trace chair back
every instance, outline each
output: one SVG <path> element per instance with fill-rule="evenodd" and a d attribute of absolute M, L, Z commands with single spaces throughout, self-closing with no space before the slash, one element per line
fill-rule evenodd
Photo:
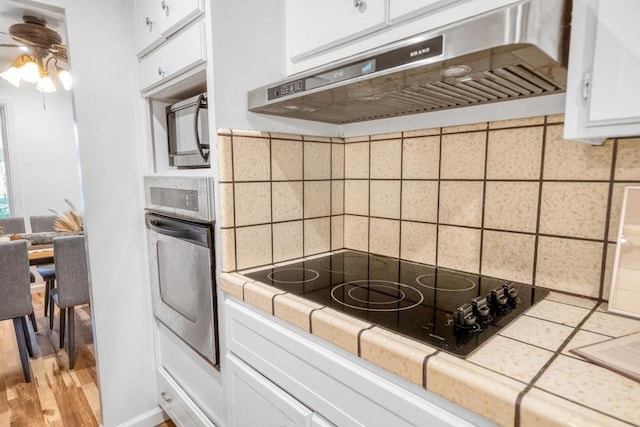
<path fill-rule="evenodd" d="M 77 305 L 89 303 L 89 284 L 84 235 L 74 235 L 57 237 L 53 239 L 54 257 L 57 290 L 58 296 L 58 305 L 62 308 L 71 307 Z"/>
<path fill-rule="evenodd" d="M 0 320 L 4 320 L 23 316 L 31 313 L 33 309 L 32 305 L 31 292 L 29 278 L 29 265 L 27 245 L 27 241 L 22 240 L 7 242 L 0 242 Z"/>
<path fill-rule="evenodd" d="M 0 227 L 2 227 L 4 234 L 8 234 L 25 233 L 25 223 L 23 217 L 12 217 L 10 218 L 0 218 Z"/>
<path fill-rule="evenodd" d="M 31 229 L 32 233 L 47 232 L 51 232 L 55 231 L 54 226 L 54 220 L 58 217 L 55 215 L 45 215 L 41 216 L 31 216 L 30 221 Z"/>

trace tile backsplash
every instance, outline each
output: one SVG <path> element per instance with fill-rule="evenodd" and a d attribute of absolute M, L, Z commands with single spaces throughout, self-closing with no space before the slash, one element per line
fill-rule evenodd
<path fill-rule="evenodd" d="M 640 138 L 609 140 L 601 147 L 563 140 L 563 115 L 556 115 L 343 139 L 224 130 L 218 134 L 223 271 L 239 270 L 343 248 L 358 250 L 540 286 L 607 300 L 624 186 L 640 183 Z"/>

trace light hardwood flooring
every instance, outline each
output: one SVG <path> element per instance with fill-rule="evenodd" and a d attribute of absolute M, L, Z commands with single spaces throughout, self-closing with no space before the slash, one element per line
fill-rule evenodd
<path fill-rule="evenodd" d="M 44 293 L 34 293 L 32 297 L 39 331 L 34 334 L 31 323 L 28 324 L 35 354 L 30 360 L 32 383 L 25 383 L 17 347 L 12 320 L 0 321 L 0 427 L 10 426 L 15 427 L 27 426 L 32 427 L 47 426 L 80 427 L 99 426 L 100 408 L 90 311 L 89 305 L 76 307 L 75 325 L 76 347 L 76 360 L 74 370 L 68 370 L 68 357 L 66 349 L 59 349 L 59 315 L 56 308 L 54 329 L 49 331 L 49 318 L 44 316 Z M 173 421 L 169 420 L 156 427 L 175 427 Z"/>
<path fill-rule="evenodd" d="M 56 308 L 54 329 L 50 331 L 48 317 L 44 317 L 43 308 L 43 293 L 35 293 L 32 298 L 39 330 L 35 335 L 29 322 L 29 327 L 35 354 L 30 360 L 32 383 L 25 383 L 20 362 L 12 320 L 0 321 L 0 426 L 98 426 L 100 418 L 100 406 L 97 382 L 90 312 L 89 305 L 76 307 L 75 325 L 76 347 L 76 360 L 74 370 L 68 370 L 68 358 L 66 350 L 59 348 L 59 316 Z"/>

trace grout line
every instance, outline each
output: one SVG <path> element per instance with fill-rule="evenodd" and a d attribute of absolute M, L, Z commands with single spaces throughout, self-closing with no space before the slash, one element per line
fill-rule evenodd
<path fill-rule="evenodd" d="M 434 353 L 426 355 L 423 360 L 422 366 L 423 365 L 422 386 L 426 391 L 427 389 L 427 364 L 429 359 L 434 356 L 438 355 L 440 352 L 440 350 L 436 350 Z"/>
<path fill-rule="evenodd" d="M 404 143 L 404 133 L 402 131 L 400 141 L 400 164 L 399 197 L 399 219 L 398 217 L 399 225 L 398 250 L 398 259 L 402 258 L 401 257 L 402 251 L 402 240 L 403 218 L 403 208 L 402 210 L 403 202 L 403 177 Z"/>
<path fill-rule="evenodd" d="M 271 137 L 269 137 L 269 176 L 270 206 L 271 210 L 270 212 L 270 216 L 271 244 L 271 263 L 275 262 L 275 251 L 274 228 L 274 220 L 273 222 L 274 214 L 273 191 L 273 152 L 272 148 L 273 146 Z"/>
<path fill-rule="evenodd" d="M 528 393 L 535 384 L 551 365 L 562 353 L 564 349 L 580 330 L 582 327 L 597 309 L 599 305 L 596 305 L 575 327 L 574 329 L 558 348 L 547 362 L 543 366 L 533 378 L 518 395 L 516 400 L 515 417 L 514 427 L 520 427 L 521 409 L 521 403 L 526 393 Z"/>
<path fill-rule="evenodd" d="M 234 252 L 233 269 L 237 271 L 238 265 L 238 250 L 237 227 L 237 215 L 235 183 L 235 163 L 234 159 L 235 155 L 234 144 L 235 146 L 233 130 L 230 130 L 231 156 L 231 168 L 232 190 L 233 219 L 233 230 L 234 248 Z M 243 301 L 244 299 L 244 286 L 243 288 Z"/>
<path fill-rule="evenodd" d="M 547 123 L 547 116 L 544 116 L 544 123 L 541 148 L 540 167 L 539 176 L 538 195 L 536 215 L 536 222 L 534 240 L 534 248 L 532 268 L 531 281 L 532 285 L 536 287 L 538 255 L 538 250 L 540 235 L 541 210 L 542 200 L 544 166 L 546 146 L 546 139 L 548 130 Z"/>
<path fill-rule="evenodd" d="M 373 324 L 372 324 L 368 327 L 364 328 L 360 330 L 359 331 L 357 335 L 357 353 L 358 357 L 362 357 L 361 354 L 361 336 L 365 331 L 370 330 L 377 325 Z"/>
<path fill-rule="evenodd" d="M 368 220 L 367 237 L 367 252 L 370 252 L 371 226 L 371 162 L 371 136 L 369 136 L 367 144 L 368 144 L 368 204 L 367 202 L 368 209 L 367 216 Z"/>
<path fill-rule="evenodd" d="M 451 181 L 460 182 L 479 182 L 484 181 L 483 179 L 461 178 L 444 178 L 440 179 L 430 178 L 412 178 L 404 180 L 409 181 L 427 182 L 440 181 L 447 182 Z M 611 180 L 599 180 L 589 179 L 585 180 L 569 179 L 543 179 L 542 182 L 559 183 L 609 183 Z M 523 179 L 487 178 L 486 182 L 539 182 L 541 179 Z M 383 181 L 394 180 L 389 178 L 345 178 L 349 180 L 360 181 Z M 266 180 L 242 180 L 235 182 L 242 183 L 260 183 L 271 182 Z M 280 179 L 274 180 L 272 182 L 296 182 L 301 180 L 291 179 Z M 316 181 L 326 181 L 326 179 L 318 178 L 311 179 L 305 179 L 305 181 L 313 182 Z M 621 183 L 626 182 L 634 183 L 639 181 L 635 180 L 624 179 L 626 180 L 616 181 Z M 219 183 L 231 183 L 235 181 L 219 181 Z"/>
<path fill-rule="evenodd" d="M 305 138 L 302 134 L 302 141 L 301 145 L 302 149 L 302 227 L 303 225 L 302 232 L 302 241 L 303 245 L 302 250 L 302 257 L 306 256 L 305 250 L 306 248 L 305 242 L 306 244 L 305 225 L 306 225 L 304 208 L 305 204 Z"/>
<path fill-rule="evenodd" d="M 442 163 L 443 132 L 442 128 L 439 128 L 438 149 L 439 147 L 438 158 L 438 174 L 437 185 L 436 208 L 436 218 L 435 249 L 435 255 L 434 264 L 437 266 L 439 262 L 438 258 L 439 254 L 439 246 L 440 226 L 441 228 L 440 219 L 440 199 L 441 185 Z"/>
<path fill-rule="evenodd" d="M 606 277 L 607 258 L 610 222 L 614 184 L 615 173 L 617 158 L 618 140 L 614 139 L 613 143 L 610 176 L 608 196 L 606 212 L 603 245 L 603 251 L 600 280 L 599 299 L 602 300 L 604 295 L 604 285 Z"/>
<path fill-rule="evenodd" d="M 485 229 L 484 227 L 485 219 L 486 198 L 487 176 L 488 161 L 489 147 L 489 133 L 488 129 L 485 136 L 484 157 L 484 165 L 482 185 L 483 190 L 482 197 L 481 217 L 480 232 L 480 243 L 478 263 L 478 271 L 480 275 L 482 274 L 483 256 L 483 249 Z M 487 121 L 487 129 L 489 125 Z"/>
<path fill-rule="evenodd" d="M 332 142 L 329 148 L 329 239 L 328 250 L 331 251 L 333 244 L 333 222 L 332 218 L 334 209 L 333 208 L 333 185 L 334 181 L 333 174 L 333 159 L 334 143 Z"/>
<path fill-rule="evenodd" d="M 312 325 L 312 314 L 316 311 L 321 310 L 325 308 L 325 306 L 320 307 L 316 308 L 315 308 L 309 311 L 309 331 L 312 335 L 313 334 Z"/>

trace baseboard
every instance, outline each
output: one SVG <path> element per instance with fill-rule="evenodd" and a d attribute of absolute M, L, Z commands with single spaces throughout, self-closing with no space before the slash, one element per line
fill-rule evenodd
<path fill-rule="evenodd" d="M 122 423 L 117 427 L 154 427 L 169 419 L 164 411 L 159 407 L 157 407 L 123 423 Z"/>

